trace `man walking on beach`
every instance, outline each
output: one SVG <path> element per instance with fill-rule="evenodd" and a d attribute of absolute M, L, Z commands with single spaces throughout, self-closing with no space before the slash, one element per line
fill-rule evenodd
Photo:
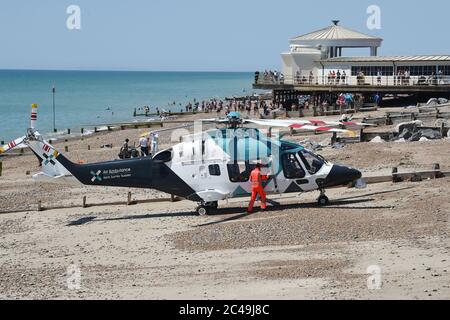
<path fill-rule="evenodd" d="M 267 181 L 269 177 L 266 175 L 262 175 L 261 172 L 261 165 L 262 164 L 258 163 L 255 169 L 251 172 L 250 177 L 250 181 L 252 185 L 252 191 L 251 198 L 248 209 L 248 213 L 252 213 L 253 209 L 254 203 L 256 200 L 257 195 L 259 194 L 261 202 L 261 209 L 264 210 L 267 208 L 266 203 L 266 196 L 262 183 L 263 181 Z"/>
<path fill-rule="evenodd" d="M 147 134 L 142 134 L 139 140 L 139 144 L 141 151 L 141 156 L 143 157 L 148 156 L 149 152 L 148 147 L 149 140 L 147 136 Z"/>

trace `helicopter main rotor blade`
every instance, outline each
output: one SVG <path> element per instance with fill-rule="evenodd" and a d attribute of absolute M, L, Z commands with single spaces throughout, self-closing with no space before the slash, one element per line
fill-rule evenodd
<path fill-rule="evenodd" d="M 285 127 L 297 130 L 305 130 L 319 132 L 331 132 L 349 134 L 347 135 L 355 136 L 355 132 L 351 130 L 334 128 L 329 126 L 317 126 L 309 124 L 305 124 L 299 123 L 295 121 L 279 120 L 245 120 L 245 122 L 259 125 L 263 126 L 280 127 Z"/>
<path fill-rule="evenodd" d="M 1 146 L 0 147 L 0 154 L 5 153 L 21 145 L 24 141 L 26 137 L 27 136 L 23 136 L 12 141 L 5 145 Z"/>
<path fill-rule="evenodd" d="M 19 147 L 24 148 L 22 147 L 26 147 L 26 145 L 22 145 L 26 138 L 26 136 L 24 136 L 13 140 L 7 144 L 2 146 L 0 146 L 0 154 L 5 153 L 15 148 Z M 34 130 L 37 119 L 37 111 L 38 105 L 36 104 L 32 104 L 31 106 L 30 121 L 30 129 Z"/>
<path fill-rule="evenodd" d="M 359 123 L 350 121 L 346 122 L 342 122 L 317 120 L 303 120 L 299 119 L 281 120 L 269 120 L 264 119 L 260 120 L 256 120 L 261 122 L 267 122 L 267 125 L 273 125 L 278 126 L 278 124 L 281 124 L 281 126 L 296 124 L 304 125 L 321 126 L 373 126 L 373 124 Z"/>

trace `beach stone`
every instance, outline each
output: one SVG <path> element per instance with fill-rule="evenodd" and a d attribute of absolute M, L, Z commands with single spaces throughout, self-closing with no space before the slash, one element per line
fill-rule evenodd
<path fill-rule="evenodd" d="M 436 98 L 432 98 L 428 100 L 427 105 L 429 106 L 433 106 L 439 104 L 439 100 Z"/>
<path fill-rule="evenodd" d="M 427 130 L 420 130 L 421 137 L 424 137 L 431 140 L 440 139 L 442 139 L 442 136 L 440 132 L 435 130 L 429 129 L 425 129 Z"/>
<path fill-rule="evenodd" d="M 379 136 L 376 137 L 369 142 L 373 143 L 381 143 L 386 142 Z"/>
<path fill-rule="evenodd" d="M 406 129 L 411 132 L 415 132 L 418 127 L 422 127 L 424 124 L 422 121 L 418 120 L 414 121 L 401 123 L 396 126 L 396 132 L 401 133 Z"/>
<path fill-rule="evenodd" d="M 408 140 L 412 137 L 413 133 L 414 132 L 406 128 L 404 129 L 403 129 L 399 136 L 399 138 L 404 140 Z"/>

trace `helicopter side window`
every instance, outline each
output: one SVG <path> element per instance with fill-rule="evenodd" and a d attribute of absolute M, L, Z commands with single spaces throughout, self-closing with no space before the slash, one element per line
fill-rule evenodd
<path fill-rule="evenodd" d="M 248 164 L 243 162 L 238 162 L 236 163 L 231 163 L 227 165 L 228 170 L 229 178 L 231 182 L 247 182 L 249 179 L 250 173 Z"/>
<path fill-rule="evenodd" d="M 315 174 L 321 169 L 324 164 L 324 161 L 317 156 L 310 152 L 306 150 L 301 150 L 298 154 L 300 158 L 304 164 L 306 169 L 307 169 L 310 174 Z"/>
<path fill-rule="evenodd" d="M 305 172 L 301 165 L 297 159 L 295 153 L 287 153 L 282 156 L 282 164 L 285 177 L 289 179 L 295 179 L 304 178 L 305 176 Z"/>
<path fill-rule="evenodd" d="M 153 160 L 158 160 L 164 162 L 168 162 L 172 160 L 172 150 L 170 149 L 165 151 L 164 151 L 157 154 L 153 157 Z"/>
<path fill-rule="evenodd" d="M 209 165 L 209 174 L 212 176 L 220 176 L 221 174 L 220 170 L 220 166 L 217 164 L 213 164 L 215 165 Z"/>

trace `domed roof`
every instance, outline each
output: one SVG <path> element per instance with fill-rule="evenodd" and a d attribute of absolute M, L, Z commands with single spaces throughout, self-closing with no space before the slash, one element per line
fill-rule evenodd
<path fill-rule="evenodd" d="M 293 44 L 314 45 L 322 44 L 327 45 L 333 44 L 337 46 L 341 44 L 344 46 L 350 41 L 349 45 L 356 46 L 360 45 L 363 46 L 372 46 L 377 45 L 378 47 L 381 43 L 382 39 L 377 37 L 372 36 L 349 29 L 340 25 L 338 20 L 334 20 L 332 25 L 322 29 L 303 35 L 294 38 L 289 41 Z"/>

